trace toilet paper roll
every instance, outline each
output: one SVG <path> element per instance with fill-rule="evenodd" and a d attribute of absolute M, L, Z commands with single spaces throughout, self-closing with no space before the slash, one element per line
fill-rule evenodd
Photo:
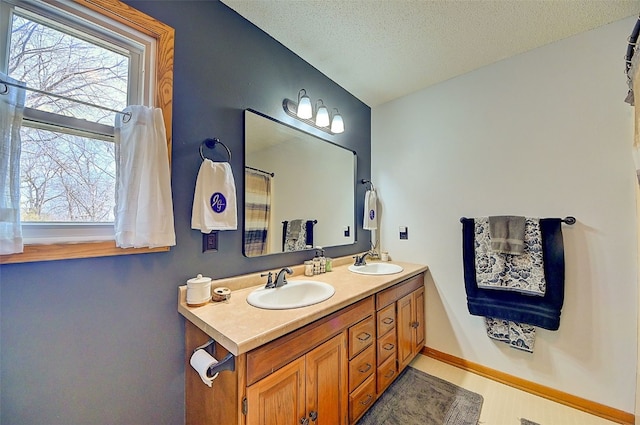
<path fill-rule="evenodd" d="M 204 384 L 212 388 L 212 383 L 214 379 L 218 376 L 218 372 L 212 376 L 210 378 L 207 373 L 208 369 L 218 363 L 216 359 L 203 349 L 197 349 L 192 355 L 190 359 L 190 363 L 193 368 L 197 371 Z"/>
<path fill-rule="evenodd" d="M 231 292 L 229 288 L 225 287 L 218 287 L 213 290 L 212 299 L 214 301 L 224 301 L 229 299 L 231 295 Z"/>

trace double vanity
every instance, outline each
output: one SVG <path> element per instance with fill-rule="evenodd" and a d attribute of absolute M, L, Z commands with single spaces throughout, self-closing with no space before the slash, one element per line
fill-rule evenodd
<path fill-rule="evenodd" d="M 179 287 L 178 311 L 186 318 L 185 361 L 186 425 L 231 425 L 277 424 L 354 425 L 424 346 L 425 331 L 424 310 L 424 276 L 427 266 L 405 263 L 369 263 L 371 272 L 349 269 L 352 258 L 335 259 L 333 271 L 315 276 L 303 276 L 303 266 L 292 267 L 286 286 L 262 291 L 267 279 L 259 273 L 218 280 L 213 283 L 213 287 L 223 286 L 232 289 L 231 296 L 227 301 L 209 303 L 200 307 L 189 307 L 186 303 L 186 286 Z M 189 364 L 193 350 L 215 339 L 215 357 L 219 360 L 233 356 L 233 370 L 221 371 L 210 387 L 204 385 L 198 374 Z M 283 300 L 272 296 L 265 301 L 254 302 L 258 293 L 281 291 Z M 300 302 L 309 306 L 297 307 L 298 296 L 309 295 L 313 297 Z"/>

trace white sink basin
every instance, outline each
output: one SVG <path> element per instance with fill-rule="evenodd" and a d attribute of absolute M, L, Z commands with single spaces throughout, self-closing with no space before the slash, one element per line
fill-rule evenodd
<path fill-rule="evenodd" d="M 250 293 L 247 298 L 247 302 L 251 305 L 259 308 L 279 310 L 284 309 L 291 309 L 303 307 L 319 303 L 328 299 L 335 293 L 334 287 L 324 282 L 307 280 L 289 280 L 287 284 L 278 288 L 266 288 L 262 287 L 255 290 Z"/>
<path fill-rule="evenodd" d="M 363 266 L 349 265 L 348 270 L 355 273 L 371 275 L 385 275 L 398 273 L 403 271 L 403 267 L 395 264 L 387 263 L 369 263 Z"/>

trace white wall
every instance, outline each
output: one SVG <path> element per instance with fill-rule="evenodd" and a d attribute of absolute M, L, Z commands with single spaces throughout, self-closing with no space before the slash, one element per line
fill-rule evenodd
<path fill-rule="evenodd" d="M 635 190 L 635 175 L 630 153 L 632 138 L 632 108 L 623 102 L 627 92 L 623 58 L 627 39 L 636 19 L 623 20 L 488 66 L 381 106 L 372 110 L 372 177 L 381 198 L 381 247 L 396 259 L 428 264 L 431 276 L 427 283 L 427 346 L 512 375 L 628 412 L 634 412 L 637 339 L 637 277 Z M 546 217 L 576 216 L 578 223 L 572 226 L 563 225 L 566 266 L 566 295 L 559 331 L 538 330 L 534 354 L 527 354 L 488 339 L 481 318 L 468 314 L 463 279 L 460 218 L 506 214 Z M 399 225 L 409 226 L 409 240 L 398 240 Z"/>

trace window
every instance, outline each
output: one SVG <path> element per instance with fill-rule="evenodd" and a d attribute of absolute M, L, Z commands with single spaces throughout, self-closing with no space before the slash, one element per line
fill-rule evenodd
<path fill-rule="evenodd" d="M 0 0 L 0 34 L 7 34 L 8 46 L 0 46 L 0 69 L 29 86 L 22 130 L 21 181 L 21 216 L 25 246 L 25 253 L 0 256 L 0 263 L 35 261 L 159 251 L 169 248 L 143 249 L 118 249 L 113 241 L 113 219 L 115 184 L 115 147 L 113 141 L 113 115 L 129 104 L 153 105 L 162 108 L 168 137 L 171 133 L 171 106 L 173 51 L 173 29 L 115 0 L 83 0 L 51 2 L 16 0 Z"/>

